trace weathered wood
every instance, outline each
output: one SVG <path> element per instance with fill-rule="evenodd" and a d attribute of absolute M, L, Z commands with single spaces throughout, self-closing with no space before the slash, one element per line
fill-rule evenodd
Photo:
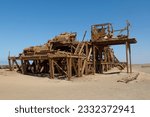
<path fill-rule="evenodd" d="M 79 43 L 77 46 L 77 47 L 74 53 L 76 55 L 80 55 L 83 50 L 83 49 L 85 45 L 85 43 Z"/>
<path fill-rule="evenodd" d="M 73 57 L 72 61 L 72 65 L 76 75 L 78 74 L 77 67 L 77 65 L 75 63 L 75 59 Z"/>
<path fill-rule="evenodd" d="M 95 74 L 96 68 L 95 61 L 96 63 L 95 54 L 95 45 L 93 45 L 93 76 Z"/>
<path fill-rule="evenodd" d="M 49 59 L 49 63 L 50 75 L 50 79 L 54 79 L 54 60 L 53 59 Z"/>
<path fill-rule="evenodd" d="M 68 76 L 68 80 L 71 80 L 72 74 L 72 68 L 71 61 L 71 57 L 67 58 L 67 70 Z"/>
<path fill-rule="evenodd" d="M 131 81 L 136 80 L 139 75 L 139 73 L 135 74 L 131 74 L 127 77 L 125 78 L 120 79 L 122 80 L 117 80 L 117 82 L 120 82 L 127 83 Z"/>
<path fill-rule="evenodd" d="M 54 61 L 54 64 L 67 76 L 68 76 L 67 72 L 62 69 L 57 63 L 57 62 Z"/>
<path fill-rule="evenodd" d="M 80 77 L 82 76 L 81 72 L 82 64 L 82 59 L 80 58 L 78 58 L 78 64 L 77 62 L 78 66 L 78 72 L 77 76 Z"/>
<path fill-rule="evenodd" d="M 21 71 L 21 69 L 16 60 L 14 60 L 14 62 L 16 65 L 19 71 Z"/>
<path fill-rule="evenodd" d="M 132 69 L 131 56 L 131 47 L 129 43 L 128 42 L 129 52 L 129 59 L 130 69 L 130 73 L 132 73 Z"/>
<path fill-rule="evenodd" d="M 129 72 L 129 64 L 130 66 L 130 73 L 132 72 L 131 61 L 131 51 L 130 44 L 135 43 L 136 43 L 136 39 L 134 38 L 129 38 L 129 35 L 119 35 L 113 36 L 113 28 L 110 28 L 111 24 L 109 23 L 105 23 L 107 24 L 97 25 L 92 25 L 91 28 L 91 40 L 89 41 L 83 42 L 85 38 L 86 32 L 84 34 L 82 42 L 75 40 L 76 38 L 76 33 L 64 33 L 54 37 L 54 38 L 43 45 L 38 46 L 34 46 L 27 48 L 24 49 L 22 53 L 18 56 L 18 59 L 15 56 L 14 58 L 9 56 L 9 65 L 11 70 L 15 69 L 14 68 L 14 66 L 15 62 L 19 70 L 19 68 L 20 68 L 16 60 L 20 59 L 21 61 L 21 70 L 24 75 L 26 72 L 34 74 L 45 73 L 50 73 L 50 78 L 54 78 L 55 73 L 57 73 L 62 76 L 66 75 L 68 79 L 69 80 L 70 80 L 72 75 L 82 76 L 83 74 L 96 73 L 103 73 L 103 70 L 107 71 L 118 64 L 122 67 L 119 68 L 123 69 L 125 67 L 124 64 L 121 64 L 114 55 L 113 50 L 110 49 L 110 45 L 114 45 L 125 44 L 126 50 L 126 54 L 127 72 Z"/>
<path fill-rule="evenodd" d="M 86 63 L 88 62 L 91 55 L 92 49 L 91 47 L 88 55 L 86 60 L 85 58 L 84 60 L 82 68 L 82 72 L 81 70 L 82 74 L 84 73 Z"/>
<path fill-rule="evenodd" d="M 8 56 L 8 60 L 9 66 L 10 71 L 12 71 L 11 60 Z"/>
<path fill-rule="evenodd" d="M 85 75 L 89 74 L 88 73 L 88 53 L 89 55 L 88 43 L 86 43 L 86 62 L 87 60 L 85 67 Z"/>
<path fill-rule="evenodd" d="M 128 42 L 126 42 L 126 57 L 127 69 L 127 73 L 129 73 L 129 69 L 128 62 Z"/>
<path fill-rule="evenodd" d="M 103 69 L 102 60 L 102 52 L 103 48 L 101 48 L 103 47 L 99 48 L 99 59 L 100 57 L 99 65 L 100 63 L 99 68 L 99 73 L 103 73 Z"/>
<path fill-rule="evenodd" d="M 24 62 L 25 61 L 21 60 L 21 70 L 22 74 L 25 74 L 25 70 L 26 71 L 24 66 Z"/>
<path fill-rule="evenodd" d="M 42 73 L 44 69 L 44 66 L 42 66 L 40 70 L 40 73 Z"/>

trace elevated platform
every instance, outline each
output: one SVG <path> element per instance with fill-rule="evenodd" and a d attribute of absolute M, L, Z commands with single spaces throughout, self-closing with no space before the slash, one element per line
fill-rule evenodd
<path fill-rule="evenodd" d="M 137 43 L 136 39 L 134 38 L 129 38 L 131 39 L 126 38 L 120 39 L 116 38 L 112 38 L 107 40 L 106 39 L 102 39 L 98 40 L 94 41 L 96 40 L 92 40 L 92 43 L 97 46 L 104 46 L 113 45 L 117 45 L 126 44 L 127 41 L 129 44 L 133 44 Z"/>

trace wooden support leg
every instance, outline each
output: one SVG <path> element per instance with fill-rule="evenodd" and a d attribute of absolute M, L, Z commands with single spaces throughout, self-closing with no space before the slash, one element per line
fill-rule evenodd
<path fill-rule="evenodd" d="M 21 60 L 21 70 L 22 74 L 25 74 L 25 69 L 24 64 L 24 60 Z"/>
<path fill-rule="evenodd" d="M 126 57 L 127 69 L 127 73 L 129 73 L 128 60 L 128 42 L 126 42 Z"/>
<path fill-rule="evenodd" d="M 85 71 L 85 75 L 89 74 L 88 73 L 88 53 L 89 55 L 88 43 L 86 43 L 86 60 Z"/>
<path fill-rule="evenodd" d="M 75 73 L 76 76 L 78 74 L 77 69 L 75 62 L 75 59 L 72 58 L 72 63 Z"/>
<path fill-rule="evenodd" d="M 76 76 L 81 77 L 81 72 L 82 64 L 82 60 L 79 56 L 78 61 L 78 75 Z"/>
<path fill-rule="evenodd" d="M 8 57 L 9 66 L 10 72 L 12 70 L 11 61 L 10 57 L 9 59 Z"/>
<path fill-rule="evenodd" d="M 82 69 L 83 65 L 82 64 L 82 58 L 80 58 L 80 76 L 82 77 L 83 76 Z"/>
<path fill-rule="evenodd" d="M 103 67 L 101 66 L 103 66 L 101 62 L 102 62 L 102 48 L 100 48 L 99 51 L 100 63 L 100 64 L 99 68 L 100 66 L 99 71 L 101 73 L 103 73 Z"/>
<path fill-rule="evenodd" d="M 12 61 L 12 72 L 14 69 L 14 58 Z"/>
<path fill-rule="evenodd" d="M 96 61 L 95 58 L 95 46 L 93 44 L 93 76 L 95 73 L 96 68 L 95 61 Z"/>
<path fill-rule="evenodd" d="M 53 59 L 49 59 L 49 67 L 50 71 L 49 69 L 50 73 L 50 79 L 54 79 L 54 60 Z"/>
<path fill-rule="evenodd" d="M 130 73 L 132 73 L 132 69 L 131 56 L 131 49 L 130 44 L 128 44 L 129 50 L 129 59 L 130 69 Z"/>
<path fill-rule="evenodd" d="M 68 80 L 71 80 L 72 74 L 72 67 L 71 58 L 69 58 L 71 57 L 67 58 L 67 68 Z"/>

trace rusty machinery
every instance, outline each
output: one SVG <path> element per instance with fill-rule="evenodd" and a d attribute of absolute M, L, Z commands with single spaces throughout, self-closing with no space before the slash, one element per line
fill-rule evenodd
<path fill-rule="evenodd" d="M 24 74 L 33 74 L 42 75 L 40 76 L 47 74 L 51 78 L 57 77 L 60 78 L 68 78 L 69 81 L 72 76 L 76 76 L 81 77 L 84 73 L 85 75 L 98 73 L 102 73 L 109 70 L 114 67 L 118 67 L 120 69 L 124 69 L 127 64 L 127 69 L 128 67 L 128 60 L 124 63 L 120 62 L 115 55 L 113 49 L 109 47 L 112 45 L 125 44 L 126 46 L 126 50 L 130 49 L 130 44 L 135 43 L 136 43 L 136 39 L 134 38 L 128 38 L 129 36 L 128 28 L 128 24 L 126 28 L 119 30 L 114 30 L 111 23 L 107 23 L 103 24 L 99 24 L 93 25 L 91 27 L 91 40 L 89 41 L 84 41 L 84 40 L 86 33 L 86 31 L 81 42 L 77 41 L 76 39 L 77 33 L 63 33 L 57 36 L 56 36 L 52 39 L 48 40 L 48 42 L 41 46 L 35 46 L 27 48 L 25 48 L 21 54 L 17 57 L 8 57 L 10 68 L 13 71 L 15 62 L 17 66 L 19 71 Z M 127 30 L 128 34 L 127 36 L 118 35 L 114 38 L 114 32 L 117 31 L 125 31 L 123 30 Z M 17 60 L 21 60 L 21 65 L 17 65 Z M 126 51 L 126 55 L 128 56 L 128 54 Z"/>

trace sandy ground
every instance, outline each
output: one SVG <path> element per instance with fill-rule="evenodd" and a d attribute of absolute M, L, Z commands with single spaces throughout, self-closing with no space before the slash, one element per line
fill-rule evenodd
<path fill-rule="evenodd" d="M 150 67 L 142 67 L 142 65 L 133 65 L 133 72 L 136 73 L 140 73 L 140 74 L 137 79 L 128 83 L 117 82 L 118 79 L 121 79 L 127 76 L 126 70 L 120 72 L 120 71 L 116 69 L 111 70 L 107 73 L 103 74 L 90 75 L 79 78 L 75 77 L 71 81 L 61 80 L 56 79 L 52 80 L 46 77 L 45 78 L 41 77 L 37 77 L 25 75 L 23 75 L 14 71 L 10 71 L 6 69 L 0 69 L 0 99 L 53 99 L 120 99 L 141 99 L 145 100 L 146 99 L 150 99 Z M 119 72 L 121 73 L 115 74 L 113 73 L 115 72 Z"/>

